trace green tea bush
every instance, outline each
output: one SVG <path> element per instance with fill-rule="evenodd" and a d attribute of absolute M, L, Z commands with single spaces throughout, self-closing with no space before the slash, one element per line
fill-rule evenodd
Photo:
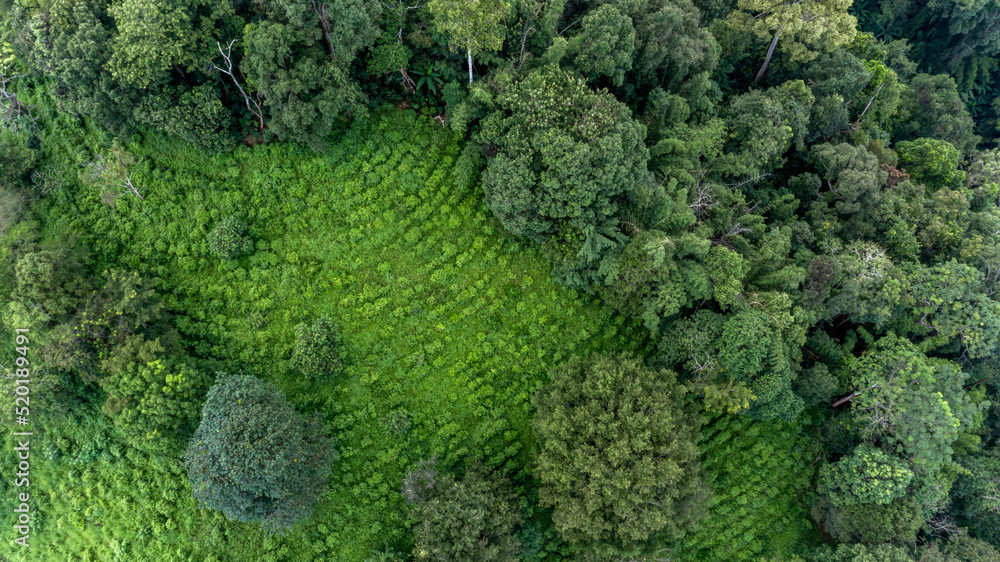
<path fill-rule="evenodd" d="M 101 203 L 98 191 L 79 184 L 48 206 L 46 224 L 73 224 L 90 249 L 96 270 L 132 270 L 145 279 L 160 278 L 157 292 L 188 350 L 219 363 L 217 370 L 246 372 L 276 385 L 299 410 L 320 413 L 341 457 L 330 472 L 330 489 L 314 506 L 314 512 L 283 536 L 268 537 L 211 509 L 200 509 L 189 495 L 162 501 L 178 527 L 149 538 L 138 521 L 99 528 L 93 523 L 72 533 L 55 532 L 51 526 L 33 536 L 40 553 L 59 540 L 58 552 L 83 552 L 93 560 L 114 560 L 118 548 L 140 560 L 310 560 L 363 561 L 374 552 L 413 552 L 413 520 L 398 487 L 416 460 L 437 455 L 444 470 L 459 472 L 478 461 L 488 470 L 503 469 L 515 487 L 523 487 L 532 443 L 530 395 L 547 379 L 548 370 L 573 355 L 640 350 L 648 345 L 647 332 L 594 298 L 551 283 L 549 263 L 526 244 L 504 242 L 498 222 L 489 216 L 475 181 L 477 159 L 438 124 L 405 111 L 358 119 L 324 155 L 279 143 L 210 155 L 175 139 L 152 135 L 129 147 L 141 164 L 138 174 L 146 201 L 122 197 L 114 210 Z M 341 375 L 332 379 L 307 377 L 289 364 L 298 324 L 334 317 L 340 337 Z M 255 252 L 237 262 L 217 259 L 206 250 L 206 235 L 227 216 L 239 216 L 254 235 Z M 139 464 L 122 477 L 109 466 L 95 466 L 93 480 L 105 488 L 91 491 L 109 502 L 148 503 L 138 484 L 147 468 Z M 93 130 L 60 123 L 66 130 L 44 142 L 55 158 L 84 162 L 78 146 L 100 147 L 104 141 Z M 53 520 L 85 507 L 86 496 L 51 506 Z M 186 490 L 189 485 L 180 460 L 170 460 L 180 469 L 163 488 Z M 63 478 L 63 465 L 55 464 L 52 479 Z"/>
<path fill-rule="evenodd" d="M 783 421 L 756 422 L 746 416 L 729 416 L 720 417 L 701 431 L 702 466 L 706 481 L 715 490 L 715 496 L 708 504 L 708 516 L 676 542 L 673 550 L 677 560 L 700 560 L 755 561 L 764 556 L 787 558 L 816 539 L 815 525 L 809 518 L 807 507 L 801 495 L 810 487 L 815 468 L 813 462 L 818 456 L 818 443 L 806 435 L 803 428 Z"/>

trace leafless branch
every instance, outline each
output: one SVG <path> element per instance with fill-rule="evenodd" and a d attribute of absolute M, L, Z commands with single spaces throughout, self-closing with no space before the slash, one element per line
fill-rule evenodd
<path fill-rule="evenodd" d="M 707 211 L 719 205 L 719 202 L 716 196 L 712 185 L 699 183 L 696 187 L 696 191 L 695 200 L 690 204 L 690 208 L 694 211 L 695 215 L 700 218 Z"/>
<path fill-rule="evenodd" d="M 225 70 L 214 63 L 214 61 L 210 63 L 209 68 L 230 76 L 245 101 L 247 109 L 251 112 L 251 114 L 258 118 L 259 126 L 258 130 L 264 130 L 264 119 L 261 104 L 260 94 L 255 93 L 255 99 L 250 96 L 243 88 L 233 71 L 234 67 L 231 56 L 231 50 L 237 39 L 232 39 L 224 52 L 221 46 L 221 43 L 217 42 L 217 46 L 226 66 Z M 237 72 L 240 72 L 237 66 Z"/>
<path fill-rule="evenodd" d="M 31 111 L 35 106 L 22 103 L 14 90 L 14 84 L 21 76 L 4 66 L 0 66 L 0 122 L 8 124 L 15 124 L 18 118 L 25 116 L 33 128 L 38 129 L 37 122 Z M 0 36 L 0 45 L 4 44 L 8 31 Z"/>

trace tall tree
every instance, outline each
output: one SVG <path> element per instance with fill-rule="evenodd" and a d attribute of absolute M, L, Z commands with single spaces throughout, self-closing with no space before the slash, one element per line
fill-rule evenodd
<path fill-rule="evenodd" d="M 535 474 L 541 482 L 540 502 L 555 508 L 553 519 L 556 529 L 568 540 L 576 542 L 602 542 L 624 550 L 658 532 L 676 532 L 688 517 L 686 502 L 702 492 L 703 486 L 698 475 L 697 422 L 683 411 L 681 394 L 671 371 L 647 369 L 638 359 L 627 356 L 613 357 L 597 356 L 584 360 L 576 357 L 552 371 L 552 380 L 532 398 L 537 411 L 532 423 L 540 448 L 535 460 Z"/>
<path fill-rule="evenodd" d="M 183 76 L 186 70 L 193 70 L 201 64 L 205 55 L 210 52 L 217 32 L 216 25 L 221 19 L 234 13 L 229 0 L 208 3 L 204 0 L 122 0 L 110 6 L 109 13 L 114 19 L 118 33 L 112 43 L 112 54 L 106 65 L 112 76 L 122 84 L 138 88 L 145 88 L 165 82 L 167 72 L 173 69 Z"/>
<path fill-rule="evenodd" d="M 591 81 L 606 75 L 616 87 L 624 84 L 625 74 L 633 67 L 633 52 L 635 48 L 635 31 L 631 19 L 621 13 L 610 4 L 605 4 L 587 14 L 582 21 L 582 31 L 570 40 L 569 50 L 573 57 L 573 66 Z"/>
<path fill-rule="evenodd" d="M 499 97 L 499 108 L 486 118 L 479 139 L 497 154 L 489 162 L 483 177 L 487 205 L 509 232 L 541 241 L 557 232 L 573 240 L 572 251 L 578 261 L 597 263 L 606 252 L 624 238 L 619 227 L 620 214 L 631 196 L 649 179 L 646 167 L 648 152 L 643 141 L 646 130 L 632 119 L 629 109 L 606 91 L 594 92 L 587 87 L 585 81 L 553 66 L 546 66 L 531 73 Z"/>
<path fill-rule="evenodd" d="M 851 0 L 805 0 L 790 2 L 778 0 L 738 0 L 736 9 L 729 14 L 727 20 L 738 29 L 750 32 L 763 40 L 771 41 L 764 64 L 757 76 L 758 81 L 766 70 L 776 44 L 782 43 L 782 50 L 792 62 L 810 62 L 824 52 L 830 52 L 851 42 L 856 35 L 856 19 L 846 11 L 852 4 Z"/>
<path fill-rule="evenodd" d="M 465 51 L 467 56 L 469 83 L 473 83 L 473 55 L 482 52 L 496 51 L 502 48 L 504 36 L 502 23 L 510 8 L 510 4 L 504 0 L 431 0 L 428 4 L 438 30 L 449 36 L 449 47 L 452 51 L 459 52 Z"/>
<path fill-rule="evenodd" d="M 956 481 L 953 491 L 960 523 L 967 525 L 973 536 L 996 544 L 1000 539 L 1000 457 L 995 449 L 960 458 L 959 462 L 965 470 Z"/>
<path fill-rule="evenodd" d="M 325 138 L 338 120 L 350 112 L 363 113 L 366 108 L 363 95 L 358 85 L 350 76 L 350 66 L 359 51 L 372 45 L 379 34 L 375 23 L 382 7 L 378 2 L 362 0 L 312 3 L 301 0 L 275 0 L 270 6 L 276 17 L 247 25 L 244 29 L 244 57 L 240 66 L 246 72 L 248 80 L 265 99 L 270 116 L 267 126 L 268 131 L 281 139 L 296 138 L 321 151 L 326 147 Z"/>
<path fill-rule="evenodd" d="M 946 74 L 931 75 L 919 74 L 913 78 L 903 91 L 893 137 L 897 140 L 912 140 L 923 137 L 936 138 L 950 142 L 965 155 L 973 151 L 982 138 L 974 134 L 974 123 L 959 93 L 954 79 Z"/>

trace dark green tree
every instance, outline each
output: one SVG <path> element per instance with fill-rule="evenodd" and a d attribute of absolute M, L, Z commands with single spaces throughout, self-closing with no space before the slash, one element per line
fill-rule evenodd
<path fill-rule="evenodd" d="M 625 74 L 633 67 L 633 53 L 635 49 L 635 32 L 631 19 L 620 13 L 612 4 L 604 4 L 583 17 L 581 33 L 573 37 L 569 44 L 569 51 L 572 56 L 574 68 L 590 81 L 596 80 L 601 76 L 607 76 L 615 86 L 621 86 L 625 79 Z"/>
<path fill-rule="evenodd" d="M 218 22 L 233 13 L 232 4 L 227 0 L 216 2 L 201 0 L 125 0 L 111 4 L 107 10 L 114 20 L 117 33 L 111 44 L 111 55 L 104 65 L 118 83 L 137 88 L 145 88 L 170 81 L 169 73 L 172 69 L 182 75 L 197 68 L 215 43 Z"/>
<path fill-rule="evenodd" d="M 65 108 L 90 117 L 117 135 L 130 134 L 134 130 L 133 111 L 138 95 L 134 88 L 120 86 L 105 67 L 111 55 L 114 30 L 110 23 L 106 4 L 57 0 L 35 10 L 26 9 L 20 12 L 25 33 L 16 35 L 20 55 L 24 61 L 56 82 L 61 87 L 55 91 Z"/>
<path fill-rule="evenodd" d="M 310 3 L 303 0 L 276 0 L 268 5 L 274 14 L 273 18 L 249 24 L 244 28 L 244 57 L 241 65 L 252 88 L 263 95 L 270 117 L 267 130 L 281 139 L 293 138 L 307 143 L 317 151 L 326 147 L 325 137 L 330 134 L 336 122 L 350 113 L 364 113 L 363 94 L 349 75 L 349 68 L 359 51 L 372 45 L 379 34 L 375 24 L 382 5 L 377 2 L 354 0 Z"/>
<path fill-rule="evenodd" d="M 562 226 L 568 228 L 572 236 L 584 240 L 578 254 L 594 259 L 623 237 L 618 227 L 619 214 L 638 185 L 646 180 L 648 152 L 643 142 L 645 129 L 632 120 L 628 109 L 605 91 L 595 92 L 588 89 L 584 81 L 549 65 L 532 73 L 498 98 L 500 109 L 486 118 L 480 138 L 495 154 L 482 177 L 487 205 L 509 232 L 541 240 L 553 234 Z"/>
<path fill-rule="evenodd" d="M 802 149 L 810 114 L 815 98 L 811 92 L 800 79 L 765 91 L 756 90 L 729 98 L 722 114 L 726 121 L 728 137 L 724 152 L 714 163 L 715 169 L 724 175 L 754 177 L 763 175 L 784 164 L 784 153 L 794 145 Z"/>
<path fill-rule="evenodd" d="M 921 74 L 915 76 L 903 91 L 894 136 L 898 140 L 912 140 L 923 137 L 934 138 L 948 141 L 961 151 L 963 155 L 971 152 L 981 140 L 973 131 L 974 123 L 958 92 L 954 79 L 946 74 L 931 75 Z"/>
<path fill-rule="evenodd" d="M 811 562 L 912 562 L 913 558 L 907 549 L 899 546 L 887 545 L 842 544 L 836 546 L 836 548 L 826 545 L 807 555 L 805 559 Z"/>
<path fill-rule="evenodd" d="M 636 3 L 643 7 L 629 14 L 636 23 L 636 49 L 635 64 L 639 82 L 680 92 L 684 83 L 700 73 L 711 73 L 716 67 L 720 50 L 712 34 L 701 26 L 699 9 L 689 0 L 652 0 L 646 5 L 642 2 Z M 622 5 L 632 4 L 623 0 Z"/>
<path fill-rule="evenodd" d="M 202 410 L 202 420 L 191 439 L 185 454 L 185 464 L 194 494 L 201 504 L 219 510 L 232 520 L 261 522 L 268 531 L 287 529 L 309 514 L 314 503 L 325 488 L 334 452 L 330 440 L 324 435 L 320 417 L 304 417 L 295 412 L 282 393 L 272 386 L 250 376 L 225 375 L 218 378 L 210 390 Z"/>
<path fill-rule="evenodd" d="M 952 490 L 952 496 L 956 502 L 956 510 L 960 524 L 966 525 L 974 536 L 994 544 L 1000 541 L 1000 460 L 995 451 L 961 457 L 958 461 L 967 472 L 958 478 Z"/>
<path fill-rule="evenodd" d="M 942 549 L 942 554 L 950 560 L 957 562 L 989 562 L 1000 559 L 1000 552 L 991 544 L 983 540 L 972 537 L 967 533 L 951 535 Z"/>
<path fill-rule="evenodd" d="M 63 247 L 55 249 L 42 249 L 22 254 L 16 261 L 15 268 L 16 289 L 13 297 L 28 305 L 38 307 L 48 316 L 57 317 L 67 314 L 76 308 L 91 287 L 84 275 L 83 264 L 78 253 L 68 248 Z"/>
<path fill-rule="evenodd" d="M 210 252 L 219 259 L 226 260 L 232 260 L 250 252 L 253 246 L 252 240 L 246 234 L 246 224 L 234 216 L 227 216 L 218 222 L 214 228 L 206 235 L 206 243 Z"/>
<path fill-rule="evenodd" d="M 1 128 L 0 133 L 0 189 L 15 191 L 20 191 L 23 184 L 27 182 L 29 174 L 41 155 L 36 150 L 27 147 L 28 135 L 22 134 L 8 128 Z"/>
<path fill-rule="evenodd" d="M 883 29 L 893 36 L 908 39 L 915 48 L 916 59 L 934 72 L 947 72 L 960 78 L 963 86 L 969 85 L 976 79 L 996 69 L 996 63 L 990 59 L 1000 53 L 1000 5 L 994 0 L 983 0 L 971 3 L 932 2 L 925 4 L 912 0 L 896 0 L 889 2 L 879 2 L 882 12 L 880 22 Z"/>
<path fill-rule="evenodd" d="M 417 520 L 416 543 L 413 553 L 416 560 L 447 562 L 458 560 L 474 560 L 486 562 L 515 562 L 522 547 L 513 533 L 515 527 L 521 523 L 522 517 L 516 500 L 505 478 L 491 475 L 481 467 L 469 469 L 460 481 L 440 472 L 429 463 L 421 463 L 404 478 L 403 493 L 413 505 L 413 514 Z"/>
<path fill-rule="evenodd" d="M 822 519 L 826 531 L 838 541 L 846 543 L 860 543 L 868 545 L 877 545 L 881 543 L 894 543 L 898 545 L 912 544 L 924 523 L 918 504 L 910 497 L 905 497 L 886 504 L 858 504 L 841 508 L 829 508 Z"/>

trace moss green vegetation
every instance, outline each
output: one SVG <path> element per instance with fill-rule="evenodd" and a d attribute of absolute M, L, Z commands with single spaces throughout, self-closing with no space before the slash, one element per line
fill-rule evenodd
<path fill-rule="evenodd" d="M 68 179 L 48 212 L 41 232 L 52 237 L 62 225 L 71 224 L 91 249 L 97 269 L 120 267 L 161 279 L 160 290 L 179 330 L 196 355 L 220 359 L 224 371 L 250 373 L 275 383 L 303 411 L 319 411 L 338 440 L 331 487 L 310 518 L 283 538 L 265 538 L 250 525 L 227 521 L 218 513 L 196 509 L 179 459 L 150 459 L 111 445 L 90 462 L 73 463 L 87 434 L 65 429 L 66 423 L 104 424 L 97 419 L 51 420 L 53 443 L 52 461 L 39 461 L 38 489 L 52 492 L 30 550 L 12 553 L 16 561 L 73 555 L 74 559 L 225 560 L 363 560 L 376 548 L 408 549 L 409 511 L 399 489 L 404 474 L 418 460 L 436 455 L 446 467 L 475 461 L 509 470 L 518 481 L 531 443 L 529 395 L 546 379 L 548 370 L 572 355 L 611 349 L 637 350 L 645 343 L 644 332 L 592 298 L 552 284 L 546 263 L 531 249 L 503 237 L 475 188 L 477 164 L 447 133 L 410 113 L 396 112 L 356 124 L 328 154 L 318 155 L 291 145 L 270 145 L 210 158 L 183 144 L 154 137 L 130 148 L 137 160 L 133 181 L 146 200 L 122 196 L 113 201 L 82 173 Z M 289 366 L 297 324 L 326 316 L 337 324 L 344 367 L 331 381 L 312 382 Z M 219 260 L 206 239 L 218 222 L 239 214 L 255 250 L 234 260 Z M 64 150 L 81 140 L 84 145 L 55 164 L 68 168 L 100 151 L 100 137 L 62 137 Z"/>

